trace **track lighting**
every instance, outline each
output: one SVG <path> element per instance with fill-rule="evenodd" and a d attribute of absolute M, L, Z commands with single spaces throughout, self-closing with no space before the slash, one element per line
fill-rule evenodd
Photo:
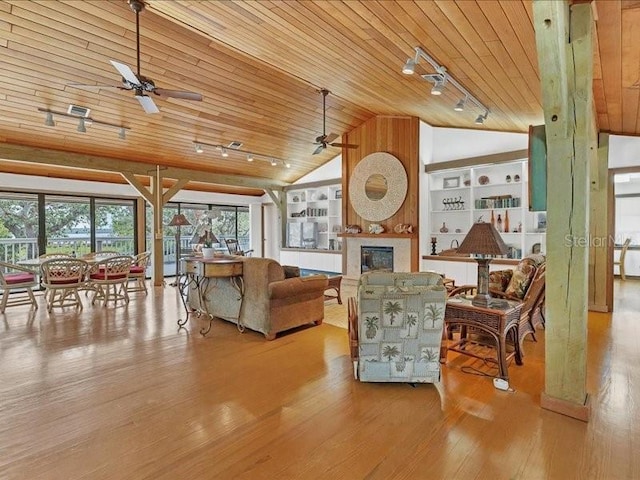
<path fill-rule="evenodd" d="M 454 108 L 454 110 L 459 112 L 464 111 L 467 98 L 466 96 L 464 99 L 460 99 L 457 103 Z"/>
<path fill-rule="evenodd" d="M 478 116 L 475 121 L 475 124 L 481 125 L 483 124 L 485 119 L 487 118 L 489 111 L 487 111 L 489 110 L 485 111 L 484 115 L 482 114 L 478 115 Z"/>
<path fill-rule="evenodd" d="M 73 119 L 79 121 L 76 130 L 81 133 L 87 133 L 87 126 L 95 125 L 100 126 L 110 127 L 118 129 L 118 136 L 121 140 L 126 138 L 126 130 L 131 130 L 127 127 L 107 122 L 95 120 L 90 117 L 76 114 L 78 113 L 70 108 L 73 113 L 56 111 L 44 108 L 37 108 L 38 111 L 45 113 L 45 120 L 44 124 L 49 127 L 53 127 L 56 126 L 56 122 L 54 118 L 56 116 Z M 82 107 L 84 112 L 88 112 L 89 110 Z"/>
<path fill-rule="evenodd" d="M 220 152 L 221 156 L 226 157 L 233 157 L 234 155 L 241 154 L 245 157 L 247 162 L 253 162 L 257 160 L 268 162 L 273 166 L 280 165 L 285 168 L 291 168 L 291 163 L 283 159 L 245 150 L 237 148 L 243 144 L 237 141 L 225 145 L 219 144 L 211 144 L 200 141 L 193 141 L 194 148 L 197 153 L 203 153 L 205 146 L 210 147 Z"/>
<path fill-rule="evenodd" d="M 52 112 L 47 112 L 46 114 L 45 125 L 48 126 L 52 127 L 55 126 L 55 122 L 54 121 Z"/>
<path fill-rule="evenodd" d="M 470 103 L 484 113 L 479 115 L 476 120 L 476 124 L 483 124 L 487 118 L 490 110 L 447 72 L 447 68 L 439 64 L 419 46 L 415 48 L 415 57 L 407 60 L 403 67 L 402 72 L 406 74 L 413 74 L 416 66 L 421 58 L 425 60 L 435 71 L 436 73 L 421 74 L 422 79 L 434 84 L 431 90 L 431 95 L 441 95 L 445 87 L 449 85 L 458 90 L 464 97 L 455 105 L 454 110 L 463 112 Z"/>
<path fill-rule="evenodd" d="M 444 80 L 437 81 L 434 85 L 431 90 L 431 95 L 435 95 L 437 96 L 441 95 L 444 89 L 445 82 L 445 78 Z"/>
<path fill-rule="evenodd" d="M 407 75 L 411 75 L 415 73 L 415 67 L 417 64 L 419 60 L 419 55 L 417 50 L 414 58 L 408 58 L 402 70 L 402 73 Z"/>

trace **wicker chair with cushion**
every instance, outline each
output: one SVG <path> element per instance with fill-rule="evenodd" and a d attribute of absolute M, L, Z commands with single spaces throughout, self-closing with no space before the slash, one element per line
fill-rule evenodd
<path fill-rule="evenodd" d="M 5 262 L 0 262 L 0 286 L 2 289 L 2 299 L 0 302 L 0 313 L 4 313 L 6 307 L 31 304 L 34 308 L 38 309 L 38 306 L 32 290 L 38 284 L 36 272 L 28 268 Z M 11 290 L 17 290 L 25 292 L 26 296 L 22 295 L 10 298 Z"/>
<path fill-rule="evenodd" d="M 439 360 L 447 293 L 440 275 L 426 272 L 416 273 L 393 273 L 371 272 L 362 274 L 359 281 L 357 299 L 348 299 L 349 329 L 350 345 L 355 377 L 365 382 L 394 382 L 427 383 L 439 382 L 440 376 L 440 365 Z"/>
<path fill-rule="evenodd" d="M 129 273 L 129 281 L 127 285 L 127 293 L 142 291 L 146 294 L 148 293 L 146 282 L 146 271 L 149 265 L 150 261 L 151 252 L 147 251 L 135 256 L 132 262 Z"/>
<path fill-rule="evenodd" d="M 127 291 L 127 285 L 132 261 L 132 257 L 128 256 L 112 256 L 99 261 L 92 265 L 89 276 L 89 282 L 94 290 L 94 294 L 91 303 L 94 304 L 96 300 L 102 301 L 105 307 L 111 300 L 115 305 L 119 300 L 129 304 L 129 299 Z"/>
<path fill-rule="evenodd" d="M 247 256 L 251 256 L 253 249 L 249 250 L 242 250 L 239 245 L 238 239 L 225 239 L 225 241 L 229 254 L 234 255 Z"/>
<path fill-rule="evenodd" d="M 65 307 L 70 306 L 82 308 L 81 300 L 78 294 L 79 290 L 85 287 L 86 281 L 86 276 L 89 269 L 89 265 L 85 260 L 72 258 L 52 258 L 43 262 L 41 266 L 42 274 L 42 284 L 47 289 L 45 297 L 48 311 L 51 312 L 54 307 Z"/>

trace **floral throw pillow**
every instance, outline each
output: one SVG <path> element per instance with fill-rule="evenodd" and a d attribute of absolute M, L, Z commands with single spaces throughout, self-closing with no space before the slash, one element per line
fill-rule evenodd
<path fill-rule="evenodd" d="M 513 274 L 513 270 L 510 269 L 506 270 L 502 270 L 494 271 L 490 272 L 489 277 L 489 288 L 494 290 L 498 290 L 504 292 L 508 286 Z"/>
<path fill-rule="evenodd" d="M 516 297 L 522 300 L 535 274 L 536 268 L 535 261 L 527 258 L 524 258 L 516 267 L 513 272 L 513 274 L 508 286 L 505 290 L 505 294 Z"/>

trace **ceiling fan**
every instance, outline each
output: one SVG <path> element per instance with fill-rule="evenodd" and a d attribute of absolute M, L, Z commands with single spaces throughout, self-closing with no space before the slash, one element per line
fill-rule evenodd
<path fill-rule="evenodd" d="M 125 90 L 133 90 L 136 98 L 146 113 L 159 113 L 159 110 L 154 101 L 147 93 L 152 93 L 159 96 L 177 98 L 196 101 L 202 101 L 202 94 L 188 91 L 170 90 L 156 87 L 155 83 L 149 78 L 143 76 L 140 72 L 140 40 L 139 17 L 140 12 L 144 10 L 146 4 L 141 0 L 128 0 L 129 7 L 136 13 L 136 46 L 137 74 L 133 72 L 128 65 L 112 60 L 110 62 L 122 76 L 122 86 L 108 86 Z M 76 87 L 94 87 L 89 85 L 69 85 Z"/>
<path fill-rule="evenodd" d="M 326 134 L 326 97 L 330 92 L 326 89 L 321 89 L 320 92 L 323 97 L 323 133 L 315 139 L 314 145 L 319 145 L 312 154 L 315 155 L 320 153 L 329 146 L 338 147 L 357 148 L 357 145 L 353 145 L 340 143 L 332 143 L 339 135 L 334 133 Z"/>

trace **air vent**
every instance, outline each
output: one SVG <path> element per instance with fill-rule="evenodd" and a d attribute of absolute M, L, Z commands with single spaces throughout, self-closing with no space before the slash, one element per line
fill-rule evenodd
<path fill-rule="evenodd" d="M 233 149 L 238 149 L 242 146 L 242 142 L 236 141 L 232 141 L 232 142 L 228 144 L 228 148 Z"/>
<path fill-rule="evenodd" d="M 85 107 L 74 105 L 69 105 L 67 112 L 68 114 L 86 118 L 89 116 L 90 110 L 90 109 Z"/>
<path fill-rule="evenodd" d="M 420 76 L 425 80 L 435 84 L 443 81 L 443 75 L 439 74 L 440 73 L 437 73 L 433 74 L 424 74 Z"/>

